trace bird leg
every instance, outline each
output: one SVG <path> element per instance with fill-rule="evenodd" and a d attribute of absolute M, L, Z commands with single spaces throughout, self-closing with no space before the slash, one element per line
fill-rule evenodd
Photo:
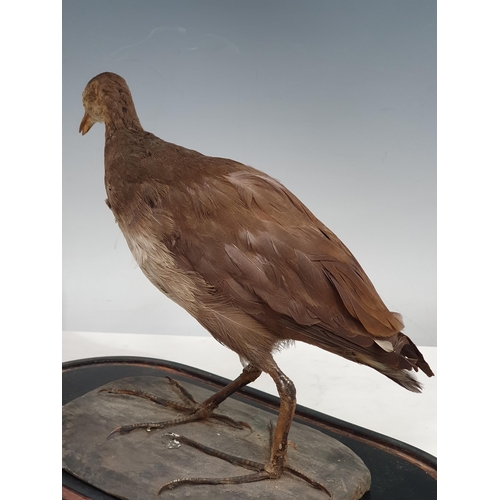
<path fill-rule="evenodd" d="M 108 437 L 108 439 L 115 434 L 126 434 L 136 429 L 143 428 L 148 430 L 165 428 L 205 419 L 213 419 L 240 429 L 245 427 L 249 428 L 249 425 L 244 422 L 240 422 L 224 415 L 214 413 L 214 411 L 225 399 L 244 386 L 254 381 L 260 375 L 262 371 L 252 365 L 248 365 L 243 370 L 239 377 L 217 392 L 202 403 L 198 403 L 183 386 L 169 377 L 167 377 L 172 386 L 182 399 L 182 403 L 177 401 L 168 400 L 142 391 L 125 389 L 104 388 L 99 392 L 106 392 L 114 394 L 125 394 L 146 399 L 162 406 L 174 409 L 188 414 L 178 418 L 160 422 L 146 422 L 120 426 L 113 430 Z"/>
<path fill-rule="evenodd" d="M 286 464 L 286 459 L 288 440 L 288 436 L 292 423 L 296 405 L 295 388 L 293 382 L 280 370 L 273 360 L 268 372 L 276 383 L 280 399 L 280 406 L 276 428 L 273 435 L 272 423 L 270 427 L 270 459 L 266 464 L 246 459 L 219 451 L 180 435 L 173 433 L 168 433 L 173 439 L 197 449 L 207 454 L 224 460 L 232 464 L 255 472 L 251 474 L 222 478 L 186 478 L 173 480 L 167 483 L 159 490 L 159 494 L 166 490 L 170 490 L 183 485 L 218 484 L 240 484 L 259 481 L 267 479 L 279 479 L 285 471 L 302 479 L 315 488 L 323 491 L 331 497 L 330 492 L 320 483 Z"/>

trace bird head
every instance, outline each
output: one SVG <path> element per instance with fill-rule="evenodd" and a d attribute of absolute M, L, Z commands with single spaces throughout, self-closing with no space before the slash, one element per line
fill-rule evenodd
<path fill-rule="evenodd" d="M 82 95 L 82 100 L 85 112 L 78 131 L 85 135 L 95 123 L 105 123 L 106 126 L 114 129 L 127 127 L 130 128 L 142 129 L 136 113 L 129 88 L 126 82 L 121 76 L 109 72 L 105 72 L 98 75 L 91 79 L 86 86 Z"/>

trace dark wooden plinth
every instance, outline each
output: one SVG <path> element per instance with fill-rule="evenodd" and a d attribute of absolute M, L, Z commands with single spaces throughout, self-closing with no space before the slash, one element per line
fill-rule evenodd
<path fill-rule="evenodd" d="M 172 429 L 148 432 L 141 430 L 106 440 L 107 435 L 117 425 L 131 423 L 145 419 L 162 420 L 166 418 L 166 410 L 140 398 L 102 393 L 91 395 L 78 402 L 77 398 L 103 385 L 116 387 L 116 383 L 107 383 L 126 377 L 141 377 L 150 391 L 164 397 L 168 395 L 168 384 L 163 377 L 168 375 L 186 385 L 200 401 L 228 381 L 182 365 L 143 358 L 96 358 L 63 365 L 63 404 L 69 403 L 65 417 L 65 466 L 73 475 L 63 472 L 63 498 L 91 498 L 97 500 L 116 498 L 328 498 L 325 494 L 315 490 L 299 479 L 287 477 L 280 480 L 241 485 L 207 486 L 185 486 L 157 497 L 157 489 L 170 479 L 187 476 L 216 477 L 247 474 L 244 470 L 185 446 L 169 448 L 169 440 L 164 433 L 172 430 L 208 445 L 243 457 L 265 462 L 268 451 L 267 425 L 270 418 L 274 420 L 279 401 L 275 398 L 247 388 L 222 405 L 220 409 L 235 418 L 246 421 L 252 426 L 253 432 L 236 430 L 216 423 L 197 422 Z M 299 406 L 290 436 L 291 444 L 289 454 L 290 464 L 320 481 L 334 493 L 334 498 L 360 498 L 363 489 L 343 497 L 337 495 L 353 486 L 345 479 L 353 474 L 340 474 L 339 464 L 346 465 L 348 456 L 355 465 L 356 461 L 345 447 L 330 445 L 338 440 L 358 454 L 371 471 L 372 489 L 363 495 L 363 500 L 397 498 L 430 500 L 436 498 L 436 473 L 435 458 L 417 449 Z M 123 479 L 146 481 L 140 488 L 129 486 L 125 493 L 111 489 L 113 496 L 88 484 L 93 483 L 103 489 L 103 483 L 95 482 L 100 473 L 107 483 L 123 484 Z M 149 483 L 153 493 L 141 496 L 146 487 Z M 318 443 L 325 445 L 322 452 L 318 447 Z M 85 417 L 85 407 L 92 409 Z"/>

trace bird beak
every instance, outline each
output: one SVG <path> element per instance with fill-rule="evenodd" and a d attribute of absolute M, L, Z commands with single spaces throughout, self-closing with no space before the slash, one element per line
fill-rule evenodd
<path fill-rule="evenodd" d="M 84 135 L 88 132 L 95 122 L 90 116 L 86 111 L 82 120 L 78 131 Z"/>

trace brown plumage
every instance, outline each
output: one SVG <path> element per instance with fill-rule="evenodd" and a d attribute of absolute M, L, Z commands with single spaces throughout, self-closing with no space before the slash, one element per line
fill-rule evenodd
<path fill-rule="evenodd" d="M 287 433 L 295 405 L 293 385 L 275 365 L 271 352 L 290 340 L 306 342 L 356 362 L 371 366 L 407 389 L 417 392 L 422 388 L 411 372 L 420 369 L 430 377 L 434 374 L 413 342 L 402 332 L 403 324 L 401 316 L 388 310 L 360 265 L 343 243 L 279 182 L 258 170 L 229 159 L 210 157 L 160 139 L 141 127 L 126 80 L 112 73 L 102 73 L 89 82 L 83 94 L 85 113 L 79 130 L 85 135 L 95 122 L 105 123 L 105 178 L 107 201 L 140 268 L 156 287 L 190 313 L 219 341 L 248 361 L 255 374 L 245 379 L 241 385 L 254 379 L 262 371 L 268 372 L 277 384 L 282 403 L 275 440 L 269 469 L 283 469 Z M 271 471 L 270 476 L 279 476 L 281 472 Z"/>

